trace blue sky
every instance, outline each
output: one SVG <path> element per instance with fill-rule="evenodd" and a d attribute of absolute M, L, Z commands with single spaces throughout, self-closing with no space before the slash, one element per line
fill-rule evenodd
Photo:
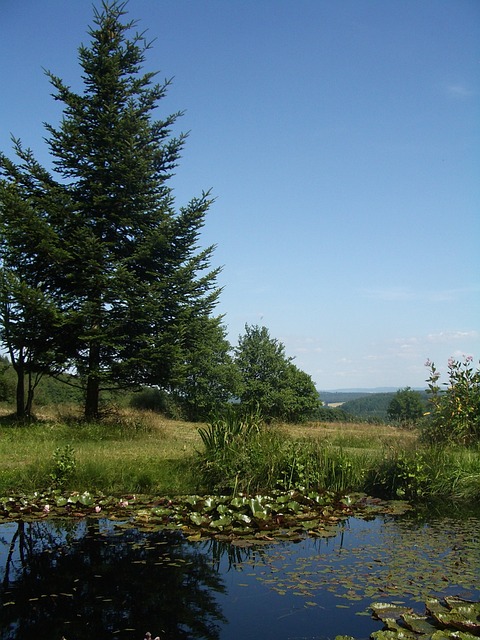
<path fill-rule="evenodd" d="M 173 184 L 178 207 L 210 187 L 216 200 L 208 215 L 201 242 L 217 245 L 213 262 L 224 266 L 219 282 L 224 288 L 217 311 L 224 314 L 230 340 L 235 345 L 246 324 L 266 326 L 320 389 L 425 386 L 427 357 L 445 372 L 449 356 L 480 355 L 480 2 L 474 0 L 131 0 L 127 10 L 154 41 L 143 69 L 159 71 L 159 79 L 174 78 L 168 96 L 159 105 L 158 116 L 185 109 L 178 128 L 190 132 Z M 77 45 L 88 42 L 87 28 L 92 22 L 91 0 L 0 0 L 0 150 L 12 156 L 10 134 L 20 137 L 44 164 L 49 164 L 42 122 L 57 124 L 61 113 L 41 68 L 49 69 L 78 91 L 82 88 L 77 57 Z"/>

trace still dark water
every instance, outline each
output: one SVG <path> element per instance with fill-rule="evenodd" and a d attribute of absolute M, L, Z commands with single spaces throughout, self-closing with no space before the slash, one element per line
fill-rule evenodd
<path fill-rule="evenodd" d="M 367 521 L 351 518 L 340 526 L 336 537 L 325 539 L 304 539 L 297 543 L 278 542 L 246 547 L 211 541 L 189 542 L 177 531 L 147 532 L 103 519 L 74 521 L 46 520 L 1 524 L 0 529 L 0 640 L 91 640 L 95 639 L 142 640 L 146 631 L 163 639 L 251 640 L 326 640 L 339 634 L 365 638 L 382 626 L 370 617 L 369 608 L 372 602 L 406 602 L 422 613 L 425 596 L 455 594 L 471 599 L 480 599 L 480 513 L 381 518 Z"/>

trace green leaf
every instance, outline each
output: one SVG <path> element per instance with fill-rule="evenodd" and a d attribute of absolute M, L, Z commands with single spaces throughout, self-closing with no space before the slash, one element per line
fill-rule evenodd
<path fill-rule="evenodd" d="M 94 499 L 93 497 L 90 493 L 86 492 L 82 494 L 77 498 L 77 502 L 78 502 L 84 506 L 92 506 L 94 503 Z"/>
<path fill-rule="evenodd" d="M 222 517 L 218 519 L 213 521 L 210 523 L 210 527 L 222 529 L 222 528 L 230 526 L 232 522 L 232 518 L 227 516 L 222 516 Z"/>

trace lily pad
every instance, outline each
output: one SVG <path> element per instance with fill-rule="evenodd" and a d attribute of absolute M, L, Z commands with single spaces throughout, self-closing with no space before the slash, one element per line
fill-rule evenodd
<path fill-rule="evenodd" d="M 433 634 L 437 629 L 430 617 L 414 613 L 409 614 L 402 614 L 402 620 L 408 628 L 415 633 L 420 634 Z"/>
<path fill-rule="evenodd" d="M 197 512 L 193 512 L 189 514 L 189 517 L 193 524 L 200 526 L 208 524 L 208 519 L 203 515 Z"/>
<path fill-rule="evenodd" d="M 231 525 L 232 521 L 232 518 L 228 516 L 223 516 L 218 519 L 210 522 L 210 527 L 214 528 L 218 528 L 222 529 Z"/>
<path fill-rule="evenodd" d="M 434 618 L 443 625 L 450 628 L 458 629 L 462 631 L 467 631 L 480 636 L 480 619 L 477 611 L 472 607 L 458 607 L 460 608 L 444 612 L 438 612 L 434 614 Z"/>
<path fill-rule="evenodd" d="M 443 630 L 438 630 L 431 636 L 431 640 L 478 640 L 478 637 L 466 632 L 450 630 L 447 629 Z"/>
<path fill-rule="evenodd" d="M 406 613 L 413 613 L 413 609 L 409 607 L 393 604 L 395 603 L 388 603 L 378 602 L 372 604 L 371 607 L 374 617 L 380 620 L 391 619 L 396 619 Z"/>
<path fill-rule="evenodd" d="M 77 502 L 84 506 L 92 506 L 94 503 L 94 499 L 92 495 L 88 492 L 85 492 L 77 497 Z"/>

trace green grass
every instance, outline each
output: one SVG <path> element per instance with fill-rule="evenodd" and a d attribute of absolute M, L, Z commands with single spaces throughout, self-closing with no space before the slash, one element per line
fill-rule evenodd
<path fill-rule="evenodd" d="M 53 418 L 44 414 L 37 422 L 23 426 L 17 426 L 5 416 L 0 421 L 0 494 L 42 490 L 52 485 L 51 475 L 55 466 L 54 459 L 55 451 L 70 446 L 74 449 L 75 470 L 71 477 L 65 478 L 64 489 L 83 490 L 122 494 L 140 492 L 160 494 L 187 493 L 196 488 L 196 479 L 192 469 L 191 459 L 200 443 L 196 425 L 188 423 L 165 420 L 160 416 L 149 412 L 122 411 L 103 422 L 84 423 L 70 414 Z"/>
<path fill-rule="evenodd" d="M 118 411 L 103 422 L 83 423 L 71 410 L 42 415 L 34 424 L 19 426 L 9 419 L 6 410 L 0 420 L 0 495 L 41 491 L 55 485 L 65 489 L 119 495 L 138 493 L 157 495 L 177 495 L 204 492 L 256 492 L 303 487 L 316 490 L 326 489 L 339 492 L 366 491 L 374 495 L 422 500 L 433 497 L 469 501 L 480 500 L 480 450 L 476 448 L 443 449 L 422 444 L 416 433 L 383 425 L 318 423 L 268 426 L 243 433 L 237 424 L 232 425 L 232 437 L 224 438 L 224 444 L 207 451 L 199 427 L 210 434 L 211 426 L 165 419 L 158 414 L 131 410 Z M 63 469 L 57 465 L 62 453 L 66 453 Z"/>

